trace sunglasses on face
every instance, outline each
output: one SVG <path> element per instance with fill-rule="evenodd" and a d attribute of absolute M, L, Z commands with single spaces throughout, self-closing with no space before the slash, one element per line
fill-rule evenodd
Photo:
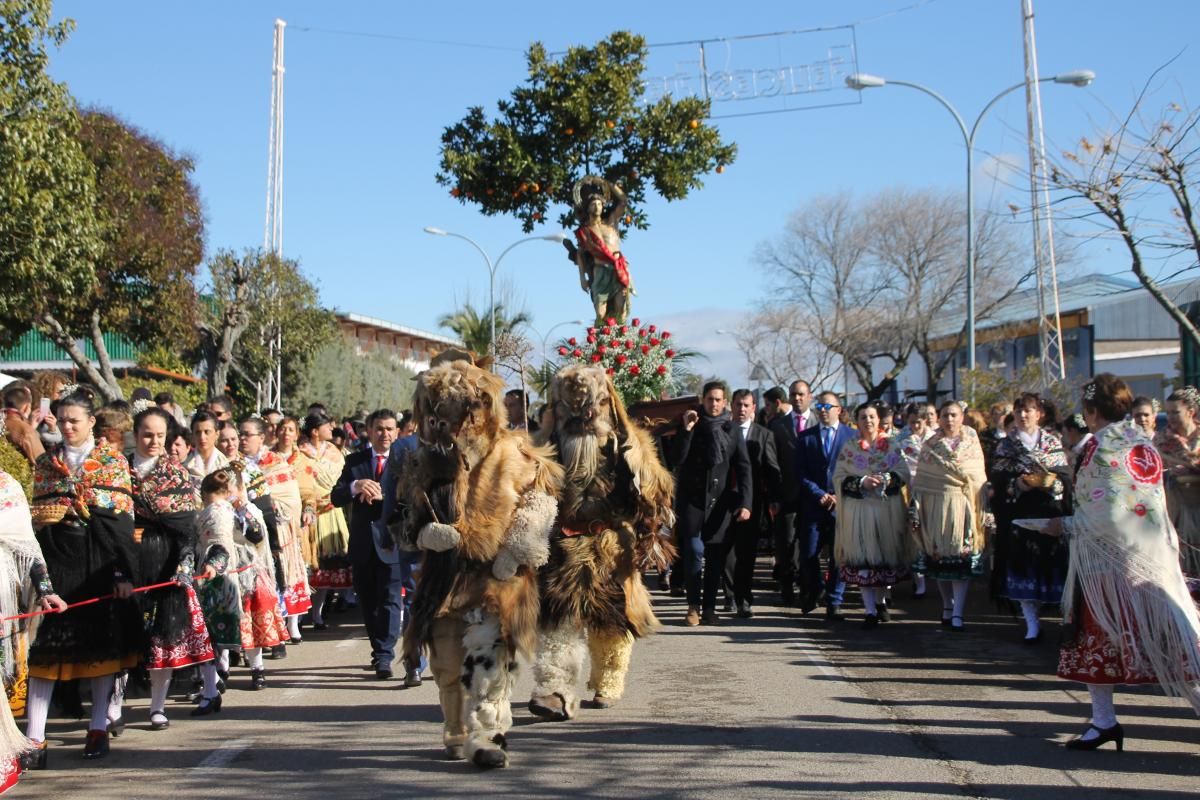
<path fill-rule="evenodd" d="M 834 409 L 840 407 L 836 404 L 824 403 L 815 403 L 812 407 L 819 411 L 824 411 Z"/>

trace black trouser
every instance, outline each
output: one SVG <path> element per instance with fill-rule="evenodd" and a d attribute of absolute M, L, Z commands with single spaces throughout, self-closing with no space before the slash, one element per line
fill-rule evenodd
<path fill-rule="evenodd" d="M 353 584 L 372 651 L 372 662 L 377 669 L 390 669 L 395 656 L 395 648 L 400 633 L 402 612 L 401 607 L 402 569 L 400 564 L 389 564 L 382 561 L 374 550 L 373 543 L 365 547 L 352 547 L 350 552 L 353 574 Z"/>
<path fill-rule="evenodd" d="M 759 534 L 762 529 L 761 520 L 753 515 L 750 520 L 743 522 L 732 522 L 726 539 L 725 548 L 724 577 L 726 596 L 732 591 L 733 600 L 738 603 L 745 602 L 753 605 L 752 585 L 756 562 Z"/>
<path fill-rule="evenodd" d="M 798 529 L 803 516 L 796 510 L 787 511 L 782 508 L 773 521 L 774 549 L 774 577 L 783 596 L 788 597 L 792 595 L 798 579 L 799 565 Z"/>

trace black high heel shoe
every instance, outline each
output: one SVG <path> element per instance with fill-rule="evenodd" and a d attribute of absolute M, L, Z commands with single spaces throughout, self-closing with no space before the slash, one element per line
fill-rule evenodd
<path fill-rule="evenodd" d="M 48 747 L 46 741 L 42 741 L 34 744 L 34 749 L 27 752 L 22 755 L 20 761 L 22 771 L 43 770 L 47 767 Z"/>
<path fill-rule="evenodd" d="M 214 698 L 203 698 L 198 706 L 190 712 L 192 717 L 198 717 L 221 712 L 223 697 L 219 694 Z"/>
<path fill-rule="evenodd" d="M 1089 751 L 1095 750 L 1107 742 L 1115 742 L 1117 751 L 1123 751 L 1124 732 L 1120 722 L 1111 727 L 1102 729 L 1090 724 L 1084 735 L 1093 730 L 1099 735 L 1091 739 L 1085 739 L 1081 736 L 1066 742 L 1065 747 L 1072 750 Z"/>

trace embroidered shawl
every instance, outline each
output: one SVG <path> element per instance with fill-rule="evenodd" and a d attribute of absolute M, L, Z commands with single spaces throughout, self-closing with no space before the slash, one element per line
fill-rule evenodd
<path fill-rule="evenodd" d="M 1163 460 L 1146 435 L 1129 420 L 1107 425 L 1087 444 L 1076 479 L 1074 516 L 1064 518 L 1064 529 L 1071 535 L 1068 586 L 1079 585 L 1088 610 L 1113 645 L 1125 651 L 1133 647 L 1135 661 L 1153 673 L 1168 694 L 1185 698 L 1200 715 L 1200 622 L 1179 564 L 1179 540 L 1167 514 L 1163 480 Z M 1071 619 L 1075 598 L 1069 591 L 1064 599 L 1064 614 Z"/>
<path fill-rule="evenodd" d="M 1044 472 L 1064 472 L 1067 468 L 1067 460 L 1061 440 L 1057 434 L 1047 430 L 1039 429 L 1034 447 L 1030 450 L 1021 440 L 1015 427 L 1010 429 L 1006 437 L 999 440 L 995 449 L 992 465 L 992 470 L 1015 474 L 1034 474 Z"/>
<path fill-rule="evenodd" d="M 976 552 L 982 552 L 984 545 L 984 533 L 983 520 L 984 506 L 983 489 L 987 482 L 983 450 L 977 432 L 964 424 L 956 447 L 939 429 L 921 448 L 916 475 L 912 478 L 911 489 L 918 508 L 923 501 L 921 495 L 961 495 L 966 504 L 973 529 L 971 534 L 972 548 Z M 955 531 L 953 536 L 945 537 L 943 532 L 922 530 L 923 539 L 949 538 L 958 539 L 962 531 Z"/>
<path fill-rule="evenodd" d="M 69 514 L 86 521 L 90 515 L 89 506 L 119 513 L 133 514 L 130 468 L 125 458 L 116 447 L 103 442 L 96 445 L 77 470 L 73 471 L 67 466 L 61 446 L 40 456 L 35 465 L 32 513 L 35 526 L 40 527 L 59 523 Z"/>
<path fill-rule="evenodd" d="M 140 477 L 136 471 L 132 471 L 131 480 L 135 513 L 140 525 L 142 520 L 156 520 L 165 515 L 181 512 L 192 512 L 200 510 L 201 506 L 199 494 L 191 481 L 189 473 L 179 462 L 168 456 L 161 456 L 145 478 Z"/>

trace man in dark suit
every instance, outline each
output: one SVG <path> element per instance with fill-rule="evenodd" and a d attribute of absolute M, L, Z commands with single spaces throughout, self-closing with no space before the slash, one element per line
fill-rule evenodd
<path fill-rule="evenodd" d="M 378 679 L 390 679 L 402 617 L 401 602 L 402 574 L 399 548 L 384 526 L 374 525 L 380 519 L 383 506 L 383 480 L 389 453 L 398 432 L 397 416 L 391 410 L 382 409 L 370 414 L 367 423 L 368 447 L 348 456 L 342 473 L 331 492 L 331 503 L 349 510 L 349 553 L 353 574 L 353 583 L 372 650 L 372 665 Z"/>
<path fill-rule="evenodd" d="M 753 499 L 752 475 L 745 442 L 731 420 L 726 405 L 728 389 L 724 381 L 709 381 L 702 389 L 703 416 L 694 409 L 684 412 L 680 432 L 672 438 L 670 463 L 676 465 L 676 530 L 680 548 L 688 604 L 687 625 L 717 624 L 716 597 L 723 571 L 725 552 L 723 544 L 731 518 L 742 523 L 750 518 Z"/>
<path fill-rule="evenodd" d="M 795 449 L 797 438 L 804 430 L 818 423 L 815 412 L 811 408 L 812 395 L 808 382 L 796 379 L 790 386 L 787 397 L 778 388 L 767 391 L 763 398 L 774 413 L 767 425 L 774 435 L 781 474 L 781 493 L 774 515 L 775 551 L 775 578 L 779 586 L 782 605 L 792 605 L 795 601 L 795 587 L 799 572 L 799 553 L 798 542 L 804 525 L 803 502 L 800 479 L 795 470 Z"/>
<path fill-rule="evenodd" d="M 803 520 L 799 538 L 802 592 L 801 607 L 804 614 L 816 607 L 821 589 L 820 551 L 829 546 L 829 578 L 823 583 L 826 594 L 826 617 L 829 622 L 839 620 L 844 586 L 833 553 L 837 498 L 834 492 L 832 477 L 838 455 L 845 443 L 854 438 L 854 432 L 848 426 L 840 424 L 841 402 L 835 393 L 823 392 L 814 406 L 817 412 L 818 424 L 807 428 L 797 437 L 794 462 L 795 473 L 800 482 Z"/>
<path fill-rule="evenodd" d="M 397 439 L 391 446 L 383 478 L 381 482 L 383 497 L 380 518 L 372 524 L 381 529 L 374 532 L 377 540 L 385 543 L 396 540 L 395 526 L 403 524 L 402 508 L 397 496 L 398 484 L 409 456 L 416 451 L 419 443 L 414 431 Z M 403 610 L 401 630 L 410 617 L 416 586 L 416 576 L 423 556 L 420 550 L 409 550 L 401 547 L 399 551 L 399 562 L 403 595 L 402 606 Z M 409 688 L 420 686 L 425 665 L 424 658 L 419 666 L 406 665 L 405 686 Z M 411 421 L 411 413 L 407 411 L 399 422 L 401 434 L 406 429 L 406 421 Z"/>
<path fill-rule="evenodd" d="M 752 585 L 759 540 L 770 527 L 769 507 L 779 495 L 780 473 L 773 434 L 766 427 L 754 422 L 756 409 L 754 395 L 749 389 L 739 389 L 732 394 L 731 419 L 746 445 L 752 473 L 753 503 L 749 520 L 732 522 L 726 544 L 725 580 L 727 593 L 731 590 L 738 618 L 752 618 L 753 597 Z"/>

